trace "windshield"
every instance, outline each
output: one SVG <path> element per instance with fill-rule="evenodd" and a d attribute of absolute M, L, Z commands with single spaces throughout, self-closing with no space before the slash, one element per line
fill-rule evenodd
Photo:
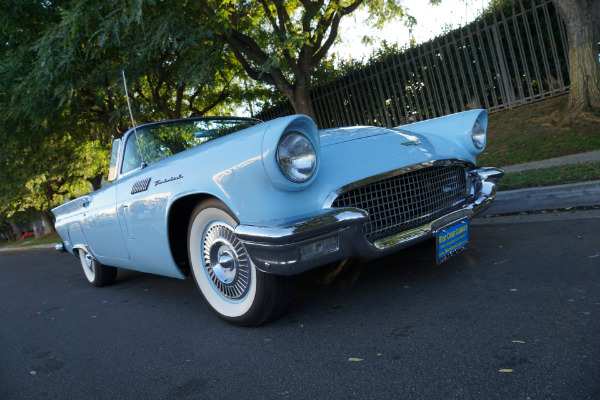
<path fill-rule="evenodd" d="M 142 162 L 141 153 L 145 162 L 149 164 L 163 159 L 180 152 L 260 123 L 258 120 L 246 119 L 197 119 L 173 121 L 137 128 L 137 140 L 135 134 L 131 134 L 127 139 L 121 172 L 125 173 L 140 167 Z"/>

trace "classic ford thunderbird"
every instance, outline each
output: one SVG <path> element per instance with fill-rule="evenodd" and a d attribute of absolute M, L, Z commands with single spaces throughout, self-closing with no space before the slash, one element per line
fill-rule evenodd
<path fill-rule="evenodd" d="M 475 157 L 486 145 L 487 114 L 482 110 L 474 110 L 393 128 L 358 126 L 321 130 L 306 116 L 296 115 L 265 122 L 247 118 L 194 118 L 147 124 L 130 130 L 113 144 L 107 187 L 54 208 L 56 227 L 63 241 L 56 249 L 77 255 L 89 282 L 98 288 L 116 282 L 117 267 L 183 279 L 191 275 L 211 309 L 220 317 L 235 324 L 256 326 L 274 319 L 286 309 L 294 294 L 293 275 L 348 257 L 377 258 L 429 238 L 435 238 L 436 259 L 441 262 L 463 250 L 469 243 L 469 219 L 489 207 L 495 196 L 497 180 L 504 174 L 500 169 L 476 166 Z"/>

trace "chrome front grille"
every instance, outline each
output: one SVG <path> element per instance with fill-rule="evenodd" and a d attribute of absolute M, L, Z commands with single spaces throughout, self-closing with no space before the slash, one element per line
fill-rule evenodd
<path fill-rule="evenodd" d="M 369 217 L 363 226 L 363 232 L 369 241 L 373 242 L 381 238 L 423 225 L 460 208 L 465 201 L 467 190 L 466 169 L 462 166 L 432 166 L 384 179 L 355 188 L 341 194 L 332 202 L 332 207 L 355 207 L 368 211 Z"/>

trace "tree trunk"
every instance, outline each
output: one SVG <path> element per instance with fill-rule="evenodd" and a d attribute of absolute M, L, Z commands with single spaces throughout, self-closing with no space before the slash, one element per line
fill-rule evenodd
<path fill-rule="evenodd" d="M 553 0 L 554 3 L 566 26 L 569 49 L 570 84 L 569 107 L 577 111 L 600 111 L 600 66 L 598 44 L 600 40 L 600 0 Z"/>
<path fill-rule="evenodd" d="M 316 114 L 312 103 L 312 99 L 310 98 L 310 94 L 298 93 L 295 89 L 295 95 L 289 98 L 295 113 L 299 114 L 303 114 L 308 116 L 316 123 L 318 122 L 316 118 Z"/>
<path fill-rule="evenodd" d="M 569 53 L 569 60 L 571 80 L 569 99 L 569 107 L 583 111 L 600 111 L 600 63 L 593 58 L 598 58 L 594 43 L 588 43 L 576 48 L 570 48 Z"/>
<path fill-rule="evenodd" d="M 39 214 L 46 224 L 48 228 L 48 232 L 46 233 L 56 232 L 55 223 L 53 214 L 49 211 L 43 210 L 44 211 L 39 211 Z"/>
<path fill-rule="evenodd" d="M 93 191 L 97 191 L 97 190 L 101 189 L 103 176 L 104 175 L 100 174 L 98 175 L 94 176 L 96 177 L 87 178 L 87 181 L 92 185 L 93 189 Z"/>
<path fill-rule="evenodd" d="M 318 123 L 310 95 L 311 87 L 311 80 L 310 75 L 312 71 L 303 71 L 305 76 L 297 79 L 296 83 L 294 84 L 292 93 L 288 93 L 281 88 L 279 88 L 288 98 L 296 114 L 303 114 L 308 116 L 316 123 Z M 308 73 L 309 77 L 305 77 Z"/>
<path fill-rule="evenodd" d="M 10 225 L 13 232 L 16 238 L 20 238 L 22 234 L 19 230 L 15 223 L 11 222 L 10 221 Z"/>

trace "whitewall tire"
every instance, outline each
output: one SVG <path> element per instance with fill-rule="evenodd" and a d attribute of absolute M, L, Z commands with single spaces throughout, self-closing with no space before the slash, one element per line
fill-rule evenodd
<path fill-rule="evenodd" d="M 79 257 L 83 271 L 88 281 L 95 287 L 101 287 L 111 285 L 116 281 L 117 271 L 116 267 L 107 266 L 103 265 L 93 258 L 89 253 L 82 249 L 79 249 Z"/>
<path fill-rule="evenodd" d="M 246 326 L 258 326 L 275 318 L 287 308 L 293 296 L 293 279 L 264 273 L 256 269 L 242 242 L 236 237 L 234 230 L 238 223 L 226 206 L 216 200 L 208 200 L 197 205 L 191 216 L 188 229 L 188 252 L 192 274 L 200 291 L 213 311 L 220 317 L 235 324 Z"/>

